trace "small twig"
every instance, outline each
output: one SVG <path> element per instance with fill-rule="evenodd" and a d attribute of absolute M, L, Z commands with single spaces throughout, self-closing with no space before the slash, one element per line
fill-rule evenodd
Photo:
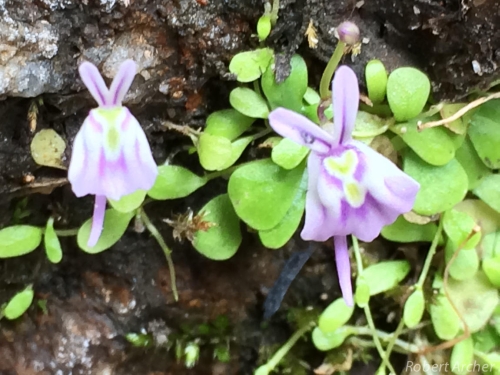
<path fill-rule="evenodd" d="M 418 123 L 418 130 L 422 130 L 428 128 L 439 126 L 449 123 L 458 119 L 471 110 L 488 101 L 494 99 L 500 98 L 500 92 L 489 95 L 488 97 L 483 97 L 473 101 L 461 109 L 451 116 L 445 119 L 424 123 L 420 121 Z"/>

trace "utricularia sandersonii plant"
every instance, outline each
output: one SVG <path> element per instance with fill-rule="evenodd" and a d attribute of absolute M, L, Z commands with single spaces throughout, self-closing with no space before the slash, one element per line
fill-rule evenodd
<path fill-rule="evenodd" d="M 412 209 L 420 185 L 386 158 L 363 143 L 352 139 L 359 101 L 358 81 L 354 72 L 345 65 L 337 69 L 333 83 L 332 94 L 334 113 L 334 127 L 331 133 L 324 130 L 304 116 L 280 107 L 269 114 L 270 126 L 279 134 L 309 148 L 311 152 L 308 158 L 308 184 L 305 223 L 301 236 L 304 240 L 325 241 L 333 236 L 340 286 L 347 305 L 353 305 L 349 258 L 346 236 L 351 234 L 366 242 L 372 241 L 379 235 L 382 228 L 394 222 L 399 215 Z"/>
<path fill-rule="evenodd" d="M 91 232 L 88 241 L 88 246 L 92 248 L 96 244 L 100 236 L 103 225 L 107 198 L 117 200 L 140 189 L 149 190 L 153 185 L 156 179 L 158 171 L 145 134 L 137 120 L 126 107 L 122 107 L 122 102 L 133 81 L 136 71 L 136 66 L 133 61 L 127 60 L 122 64 L 109 89 L 106 85 L 98 70 L 93 64 L 86 62 L 80 65 L 79 72 L 83 82 L 97 102 L 99 107 L 91 110 L 75 138 L 71 160 L 69 168 L 68 177 L 75 195 L 79 197 L 91 194 L 96 196 Z"/>

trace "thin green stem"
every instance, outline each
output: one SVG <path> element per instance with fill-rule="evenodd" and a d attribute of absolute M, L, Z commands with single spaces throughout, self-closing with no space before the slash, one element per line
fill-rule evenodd
<path fill-rule="evenodd" d="M 421 274 L 418 281 L 415 285 L 415 289 L 421 289 L 424 283 L 431 266 L 432 260 L 436 252 L 438 244 L 442 234 L 443 226 L 443 221 L 441 218 L 440 220 L 437 231 L 434 237 L 430 248 L 425 261 Z"/>
<path fill-rule="evenodd" d="M 78 234 L 79 228 L 77 228 L 75 229 L 55 230 L 56 235 L 60 237 L 72 236 L 76 236 Z"/>
<path fill-rule="evenodd" d="M 382 361 L 389 370 L 395 375 L 396 373 L 393 367 L 390 363 L 386 357 L 385 353 L 379 338 L 377 332 L 371 312 L 369 304 L 363 309 L 369 326 L 371 330 L 373 340 L 376 348 Z M 353 245 L 357 266 L 358 277 L 362 274 L 363 268 L 359 246 L 356 236 L 352 236 Z"/>
<path fill-rule="evenodd" d="M 274 26 L 276 23 L 278 18 L 279 6 L 279 0 L 273 0 L 272 11 L 271 9 L 270 18 L 272 26 Z"/>
<path fill-rule="evenodd" d="M 156 240 L 162 249 L 166 257 L 167 262 L 170 274 L 172 289 L 175 301 L 178 301 L 178 295 L 176 283 L 176 277 L 174 265 L 171 256 L 171 251 L 166 244 L 163 238 L 157 229 L 151 221 L 143 209 L 141 208 L 137 213 L 140 217 L 149 231 Z"/>
<path fill-rule="evenodd" d="M 384 363 L 389 362 L 390 356 L 391 353 L 393 349 L 397 339 L 401 334 L 402 331 L 405 325 L 403 319 L 401 319 L 395 331 L 391 336 L 391 337 L 388 342 L 386 349 L 385 361 L 380 365 L 380 370 L 384 373 L 386 367 Z"/>
<path fill-rule="evenodd" d="M 310 322 L 302 327 L 293 334 L 289 339 L 273 356 L 264 366 L 270 371 L 272 371 L 292 348 L 300 338 L 314 326 L 314 322 Z"/>
<path fill-rule="evenodd" d="M 319 93 L 322 99 L 326 99 L 332 95 L 329 88 L 332 80 L 333 75 L 344 53 L 345 48 L 346 44 L 341 41 L 339 41 L 324 71 L 320 82 Z"/>

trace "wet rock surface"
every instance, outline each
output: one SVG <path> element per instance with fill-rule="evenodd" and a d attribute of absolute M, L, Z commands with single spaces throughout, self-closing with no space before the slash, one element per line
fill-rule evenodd
<path fill-rule="evenodd" d="M 73 237 L 63 238 L 64 259 L 60 265 L 50 265 L 41 250 L 24 257 L 0 261 L 0 304 L 30 283 L 34 285 L 37 301 L 23 318 L 13 322 L 0 321 L 0 374 L 243 374 L 250 374 L 255 367 L 262 347 L 284 342 L 292 330 L 283 311 L 288 307 L 321 306 L 338 296 L 332 255 L 328 246 L 318 247 L 287 295 L 282 308 L 267 327 L 262 320 L 262 303 L 286 259 L 303 245 L 293 240 L 279 252 L 262 249 L 250 233 L 245 236 L 244 245 L 233 259 L 225 262 L 208 261 L 187 245 L 173 242 L 171 228 L 160 220 L 193 207 L 195 211 L 223 189 L 224 182 L 213 182 L 185 200 L 168 202 L 145 208 L 172 248 L 178 276 L 179 302 L 174 302 L 164 255 L 151 237 L 130 230 L 112 249 L 93 257 L 78 250 Z M 139 72 L 125 101 L 145 129 L 158 164 L 164 161 L 172 151 L 187 143 L 187 139 L 164 129 L 163 121 L 202 126 L 209 112 L 228 106 L 228 93 L 233 84 L 226 66 L 236 52 L 258 45 L 252 31 L 264 7 L 261 0 L 25 0 L 0 0 L 0 191 L 0 227 L 12 224 L 16 207 L 27 197 L 26 210 L 31 213 L 23 222 L 42 226 L 50 215 L 58 218 L 56 225 L 61 228 L 75 228 L 91 215 L 92 199 L 77 200 L 68 188 L 65 171 L 37 167 L 29 152 L 30 141 L 38 129 L 54 128 L 70 145 L 89 109 L 96 106 L 77 76 L 77 65 L 85 59 L 97 64 L 105 77 L 111 78 L 121 61 L 130 57 L 137 62 Z M 335 44 L 333 28 L 348 17 L 358 23 L 367 42 L 354 63 L 347 59 L 361 77 L 366 60 L 379 57 L 389 69 L 404 65 L 418 66 L 431 76 L 435 98 L 459 99 L 472 89 L 488 87 L 499 75 L 500 35 L 494 29 L 500 22 L 500 5 L 495 1 L 372 1 L 282 0 L 279 20 L 268 42 L 281 53 L 279 74 L 286 77 L 287 59 L 297 50 L 306 57 L 311 71 L 311 84 L 317 83 L 322 69 Z M 221 336 L 230 342 L 230 363 L 213 361 L 213 345 L 202 346 L 200 365 L 188 371 L 166 347 L 136 348 L 124 338 L 127 333 L 144 331 L 159 340 L 171 333 L 184 333 L 183 328 L 211 322 L 226 315 L 230 329 Z M 308 49 L 304 33 L 311 19 L 318 31 L 318 49 Z M 196 171 L 196 157 L 179 161 Z M 35 123 L 28 117 L 34 102 L 38 109 Z M 67 146 L 63 161 L 67 166 L 72 148 Z"/>

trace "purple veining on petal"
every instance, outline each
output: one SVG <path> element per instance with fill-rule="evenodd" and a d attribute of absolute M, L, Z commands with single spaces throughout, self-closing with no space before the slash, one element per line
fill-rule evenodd
<path fill-rule="evenodd" d="M 94 206 L 94 210 L 92 220 L 91 230 L 87 244 L 88 247 L 94 247 L 97 243 L 100 236 L 102 232 L 104 220 L 106 204 L 106 197 L 102 195 L 96 195 L 95 200 Z"/>
<path fill-rule="evenodd" d="M 334 236 L 334 242 L 335 256 L 339 283 L 342 293 L 345 302 L 347 306 L 354 306 L 351 279 L 351 272 L 349 255 L 348 251 L 347 240 L 346 236 Z"/>
<path fill-rule="evenodd" d="M 334 132 L 333 136 L 336 144 L 342 144 L 351 139 L 351 135 L 354 128 L 359 102 L 359 90 L 357 78 L 353 70 L 346 66 L 340 66 L 336 72 L 332 84 L 332 95 L 334 114 Z"/>
<path fill-rule="evenodd" d="M 88 119 L 90 124 L 95 132 L 102 133 L 103 131 L 103 127 L 101 123 L 95 118 L 93 113 L 91 110 L 87 118 Z"/>
<path fill-rule="evenodd" d="M 89 62 L 83 62 L 79 67 L 79 73 L 82 80 L 85 85 L 91 94 L 100 106 L 107 106 L 108 104 L 109 91 L 105 83 L 96 66 Z"/>
<path fill-rule="evenodd" d="M 112 104 L 115 106 L 120 106 L 122 102 L 134 79 L 136 72 L 136 63 L 132 60 L 125 60 L 120 66 L 118 72 L 114 78 L 110 88 L 111 97 L 113 98 Z"/>
<path fill-rule="evenodd" d="M 130 127 L 130 120 L 132 116 L 130 112 L 127 108 L 124 107 L 125 111 L 125 117 L 120 127 L 122 132 L 128 131 L 128 130 Z"/>

